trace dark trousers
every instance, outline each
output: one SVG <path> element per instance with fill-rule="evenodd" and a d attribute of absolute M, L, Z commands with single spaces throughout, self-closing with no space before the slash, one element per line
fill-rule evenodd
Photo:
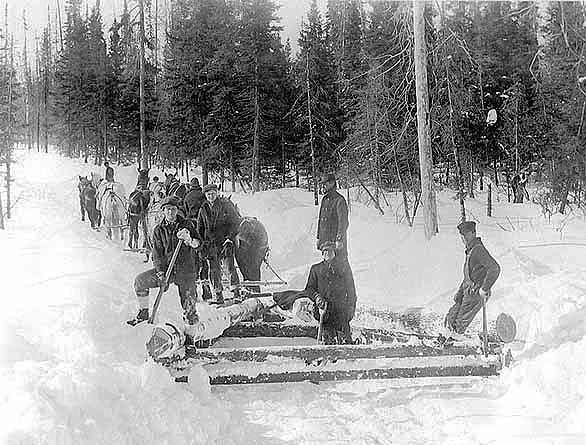
<path fill-rule="evenodd" d="M 195 308 L 196 298 L 195 274 L 190 276 L 186 275 L 178 276 L 172 273 L 169 284 L 174 283 L 178 288 L 181 305 L 185 313 L 189 313 Z M 150 288 L 160 288 L 160 283 L 158 278 L 156 269 L 152 268 L 137 275 L 134 283 L 134 287 L 137 297 L 148 297 Z"/>
<path fill-rule="evenodd" d="M 232 287 L 237 286 L 240 282 L 235 265 L 234 253 L 233 249 L 227 249 L 231 251 L 226 254 L 222 254 L 222 247 L 212 246 L 208 249 L 207 256 L 209 271 L 209 278 L 216 294 L 221 294 L 223 289 L 222 280 L 221 262 L 226 268 L 230 276 L 230 283 Z"/>
<path fill-rule="evenodd" d="M 335 325 L 324 323 L 322 331 L 322 339 L 325 344 L 348 344 L 352 343 L 351 332 L 349 322 L 346 322 Z"/>
<path fill-rule="evenodd" d="M 446 326 L 458 333 L 463 334 L 472 322 L 476 315 L 482 307 L 482 300 L 475 286 L 472 284 L 465 287 L 460 295 L 455 298 L 454 304 L 449 310 L 446 316 Z"/>
<path fill-rule="evenodd" d="M 199 280 L 205 280 L 209 279 L 209 267 L 208 263 L 207 258 L 198 253 L 199 265 L 199 271 L 198 276 Z M 203 298 L 204 300 L 208 300 L 212 298 L 212 296 L 209 284 L 205 283 L 202 284 Z"/>

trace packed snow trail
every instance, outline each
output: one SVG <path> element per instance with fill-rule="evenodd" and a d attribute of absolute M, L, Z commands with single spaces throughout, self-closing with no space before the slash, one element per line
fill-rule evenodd
<path fill-rule="evenodd" d="M 134 276 L 148 266 L 142 262 L 143 256 L 123 251 L 121 241 L 109 241 L 80 220 L 76 175 L 104 169 L 60 156 L 18 151 L 14 168 L 16 205 L 6 231 L 0 232 L 2 250 L 3 308 L 0 312 L 0 444 L 17 444 L 337 444 L 581 444 L 586 443 L 585 368 L 586 250 L 578 245 L 585 242 L 586 225 L 583 218 L 543 220 L 536 205 L 509 205 L 495 198 L 495 219 L 482 218 L 484 202 L 467 200 L 467 210 L 481 221 L 479 232 L 504 269 L 489 304 L 489 313 L 511 312 L 517 320 L 522 341 L 514 345 L 517 362 L 499 378 L 402 380 L 385 382 L 360 382 L 209 388 L 200 369 L 195 369 L 189 385 L 175 384 L 160 366 L 145 362 L 144 342 L 151 329 L 147 324 L 131 328 L 123 322 L 137 311 L 132 286 Z M 457 203 L 447 191 L 438 195 L 441 234 L 426 244 L 419 230 L 396 224 L 397 200 L 385 217 L 354 200 L 350 220 L 350 257 L 358 286 L 359 304 L 393 309 L 418 305 L 442 312 L 451 302 L 451 294 L 461 278 L 463 250 L 454 227 Z M 310 263 L 320 260 L 314 246 L 316 213 L 311 193 L 293 188 L 247 195 L 237 194 L 233 198 L 246 215 L 258 216 L 268 228 L 271 245 L 271 262 L 293 288 L 303 286 Z M 181 315 L 177 295 L 173 285 L 161 304 L 161 319 L 176 319 Z M 115 167 L 117 177 L 130 191 L 136 182 L 136 167 Z M 515 230 L 504 231 L 495 222 Z"/>

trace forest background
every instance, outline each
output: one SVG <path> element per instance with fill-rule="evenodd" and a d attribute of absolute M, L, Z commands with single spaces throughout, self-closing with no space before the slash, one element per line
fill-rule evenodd
<path fill-rule="evenodd" d="M 37 40 L 13 44 L 6 7 L 0 32 L 0 162 L 10 165 L 12 149 L 20 144 L 31 150 L 46 151 L 53 145 L 64 154 L 99 166 L 105 161 L 138 164 L 146 149 L 149 163 L 189 176 L 189 167 L 201 165 L 204 183 L 217 180 L 225 190 L 258 190 L 291 186 L 313 188 L 313 175 L 336 171 L 342 186 L 360 186 L 380 210 L 385 206 L 385 190 L 402 192 L 406 221 L 411 223 L 420 200 L 413 38 L 412 2 L 391 1 L 328 0 L 323 12 L 313 0 L 302 23 L 295 53 L 289 40 L 283 42 L 276 0 L 174 0 L 166 9 L 156 0 L 128 0 L 110 26 L 104 27 L 99 0 L 90 8 L 78 0 L 66 0 L 57 10 L 48 8 L 47 23 Z M 451 186 L 461 196 L 472 196 L 487 183 L 510 190 L 512 176 L 525 170 L 537 188 L 532 197 L 549 214 L 583 204 L 586 179 L 586 142 L 583 129 L 586 106 L 586 12 L 583 2 L 427 2 L 425 12 L 431 137 L 436 187 Z M 144 8 L 144 146 L 140 141 L 140 2 Z M 486 124 L 490 110 L 496 110 L 496 124 Z"/>

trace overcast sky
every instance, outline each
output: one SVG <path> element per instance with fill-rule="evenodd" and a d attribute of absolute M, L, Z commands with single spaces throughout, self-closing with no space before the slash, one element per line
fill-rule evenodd
<path fill-rule="evenodd" d="M 35 30 L 39 30 L 47 24 L 48 5 L 51 9 L 51 20 L 53 24 L 57 7 L 57 0 L 0 0 L 2 7 L 2 18 L 4 14 L 4 5 L 8 2 L 9 20 L 9 31 L 14 33 L 15 43 L 20 48 L 24 36 L 22 16 L 25 9 L 29 26 L 28 40 L 30 49 Z M 301 21 L 309 6 L 311 0 L 280 0 L 281 7 L 277 14 L 282 18 L 281 23 L 284 27 L 283 36 L 283 42 L 288 36 L 296 49 Z M 100 0 L 101 8 L 106 30 L 115 15 L 119 16 L 124 0 Z M 326 0 L 318 0 L 318 5 L 323 14 L 325 8 Z M 60 6 L 62 14 L 62 21 L 64 21 L 63 9 L 66 0 L 60 0 Z M 129 5 L 135 4 L 137 0 L 128 0 Z M 172 0 L 159 0 L 160 5 Z M 94 5 L 96 0 L 92 0 L 86 3 Z"/>

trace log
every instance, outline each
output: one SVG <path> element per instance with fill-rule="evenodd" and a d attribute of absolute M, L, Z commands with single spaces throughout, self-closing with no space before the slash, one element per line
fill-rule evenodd
<path fill-rule="evenodd" d="M 242 348 L 210 348 L 204 349 L 190 348 L 186 349 L 186 358 L 204 362 L 254 362 L 275 361 L 281 359 L 300 359 L 310 363 L 319 360 L 348 360 L 409 357 L 414 358 L 444 356 L 478 356 L 478 347 L 473 345 L 459 344 L 446 347 L 439 347 L 423 344 L 404 344 L 394 343 L 392 344 L 362 345 L 313 345 L 291 346 L 274 346 Z M 499 346 L 492 345 L 489 350 L 489 354 L 500 354 L 501 350 Z"/>
<path fill-rule="evenodd" d="M 317 370 L 286 372 L 265 372 L 252 376 L 242 374 L 220 375 L 210 375 L 210 385 L 239 384 L 278 383 L 289 383 L 309 381 L 314 383 L 322 381 L 368 380 L 377 379 L 436 377 L 494 376 L 499 374 L 500 364 L 493 362 L 480 362 L 461 366 L 434 366 L 360 369 L 344 370 Z"/>

